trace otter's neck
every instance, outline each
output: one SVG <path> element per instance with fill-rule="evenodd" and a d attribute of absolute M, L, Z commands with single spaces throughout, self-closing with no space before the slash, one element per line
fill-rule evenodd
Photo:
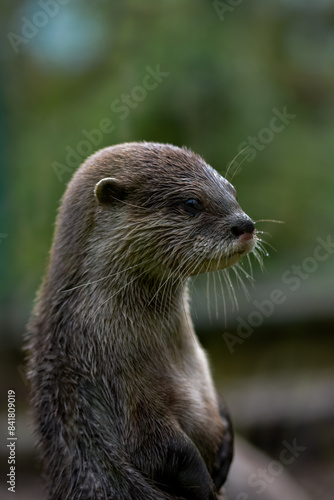
<path fill-rule="evenodd" d="M 86 287 L 79 288 L 73 291 L 73 306 L 68 309 L 75 312 L 77 318 L 82 317 L 84 326 L 91 332 L 90 337 L 107 346 L 113 346 L 114 350 L 125 352 L 125 346 L 129 346 L 135 352 L 143 352 L 149 360 L 151 350 L 156 358 L 158 351 L 163 356 L 179 356 L 194 340 L 194 333 L 189 312 L 187 286 L 187 281 L 174 283 L 172 277 L 165 283 L 166 278 L 153 279 L 152 276 L 124 275 L 124 272 L 117 280 L 114 275 L 109 279 L 97 281 Z"/>

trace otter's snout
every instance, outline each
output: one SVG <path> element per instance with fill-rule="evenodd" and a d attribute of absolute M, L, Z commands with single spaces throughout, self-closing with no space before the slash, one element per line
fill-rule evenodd
<path fill-rule="evenodd" d="M 239 240 L 246 241 L 252 238 L 255 228 L 253 221 L 251 219 L 247 218 L 248 219 L 241 219 L 236 222 L 236 224 L 231 227 L 231 231 L 233 235 L 239 239 Z"/>

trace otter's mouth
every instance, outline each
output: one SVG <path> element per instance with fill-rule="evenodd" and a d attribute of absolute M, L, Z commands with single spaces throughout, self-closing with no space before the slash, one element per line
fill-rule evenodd
<path fill-rule="evenodd" d="M 245 255 L 251 252 L 254 248 L 256 243 L 256 238 L 255 240 L 254 234 L 245 233 L 240 236 L 239 237 L 236 243 L 237 247 L 235 251 L 231 254 L 232 259 L 236 254 L 238 256 L 238 260 L 244 256 Z"/>
<path fill-rule="evenodd" d="M 236 251 L 235 253 L 238 253 L 241 257 L 252 251 L 254 249 L 256 242 L 256 240 L 253 235 L 252 235 L 245 234 L 240 236 L 237 243 L 239 247 Z M 242 237 L 247 236 L 247 239 Z"/>
<path fill-rule="evenodd" d="M 236 264 L 240 261 L 242 257 L 249 253 L 254 249 L 256 242 L 254 235 L 243 234 L 245 235 L 239 236 L 238 240 L 233 242 L 233 245 L 230 252 L 226 256 L 222 256 L 218 259 L 210 261 L 207 265 L 202 267 L 201 273 L 214 271 L 221 270 L 228 268 Z"/>
<path fill-rule="evenodd" d="M 233 227 L 231 232 L 230 241 L 223 240 L 219 245 L 222 251 L 214 245 L 212 247 L 212 252 L 213 256 L 211 258 L 207 255 L 201 264 L 197 265 L 195 269 L 193 269 L 191 275 L 200 274 L 219 270 L 223 270 L 236 264 L 240 261 L 242 257 L 254 250 L 257 240 L 256 233 L 253 222 L 246 221 L 245 227 L 237 226 Z"/>

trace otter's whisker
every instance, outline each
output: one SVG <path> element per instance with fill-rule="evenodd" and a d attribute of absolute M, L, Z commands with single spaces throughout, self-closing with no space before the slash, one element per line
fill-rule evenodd
<path fill-rule="evenodd" d="M 256 224 L 259 222 L 270 222 L 274 223 L 283 224 L 286 222 L 284 221 L 282 221 L 270 219 L 258 219 L 260 220 L 253 221 L 255 225 Z"/>
<path fill-rule="evenodd" d="M 256 233 L 256 235 L 261 234 L 265 234 L 271 237 L 271 233 L 270 233 L 266 231 L 258 230 L 257 228 Z"/>
<path fill-rule="evenodd" d="M 207 275 L 207 306 L 209 318 L 210 323 L 212 323 L 212 318 L 210 304 L 210 274 L 212 273 L 208 272 Z M 208 269 L 210 269 L 211 264 L 215 256 L 214 254 L 213 254 L 207 266 Z"/>
<path fill-rule="evenodd" d="M 265 249 L 264 244 L 261 239 L 258 238 L 256 241 L 256 244 L 255 249 L 259 250 L 265 255 L 267 254 L 267 250 Z"/>
<path fill-rule="evenodd" d="M 185 275 L 192 274 L 190 269 L 196 269 L 197 266 L 201 259 L 199 255 L 194 264 L 195 266 L 194 268 L 193 265 L 190 259 L 186 260 L 189 261 L 189 265 L 188 263 L 185 270 Z M 184 299 L 182 302 L 182 307 L 184 311 L 186 320 L 190 331 L 192 330 L 192 323 L 191 325 L 190 317 L 186 310 Z M 178 276 L 176 281 L 177 287 L 177 291 L 183 282 L 183 281 L 180 274 L 180 276 Z"/>
<path fill-rule="evenodd" d="M 196 290 L 195 286 L 195 282 L 199 275 L 196 271 L 202 259 L 202 258 L 199 254 L 193 263 L 192 261 L 191 263 L 191 259 L 186 259 L 190 261 L 185 270 L 185 274 L 191 277 L 189 281 L 194 289 Z"/>
<path fill-rule="evenodd" d="M 107 279 L 114 276 L 121 274 L 135 268 L 144 264 L 150 261 L 152 259 L 147 260 L 139 263 L 129 267 L 125 269 L 123 269 L 114 273 L 109 274 L 106 276 L 96 280 L 82 284 L 72 288 L 63 290 L 59 290 L 60 293 L 70 292 L 79 288 L 91 285 Z"/>
<path fill-rule="evenodd" d="M 261 253 L 260 255 L 259 250 L 258 252 L 259 246 L 258 246 L 253 249 L 252 253 L 258 262 L 259 262 L 260 268 L 263 272 L 264 268 L 263 259 Z"/>
<path fill-rule="evenodd" d="M 145 307 L 148 307 L 153 301 L 160 291 L 164 286 L 166 290 L 167 284 L 170 277 L 169 275 L 165 281 L 165 277 L 166 271 L 168 275 L 168 271 L 169 270 L 165 269 L 159 283 L 156 293 L 152 296 L 148 302 L 147 302 Z M 165 289 L 161 298 L 160 309 L 162 310 L 164 302 L 164 297 Z M 155 303 L 155 314 L 157 311 L 157 303 Z"/>
<path fill-rule="evenodd" d="M 255 280 L 252 275 L 245 270 L 242 264 L 242 261 L 234 265 L 234 266 L 242 272 L 245 277 L 246 278 L 247 278 L 252 285 L 254 284 Z"/>
<path fill-rule="evenodd" d="M 230 180 L 231 183 L 244 162 L 251 156 L 251 153 L 247 154 L 246 156 L 237 167 L 233 174 L 231 178 L 231 182 Z"/>
<path fill-rule="evenodd" d="M 247 258 L 249 270 L 249 276 L 250 274 L 252 285 L 255 281 L 255 280 L 253 276 L 253 268 L 252 263 L 250 257 L 249 253 L 248 255 L 247 253 Z"/>
<path fill-rule="evenodd" d="M 146 269 L 141 273 L 133 279 L 128 282 L 123 286 L 119 289 L 106 300 L 99 305 L 95 311 L 90 317 L 89 315 L 89 319 L 91 319 L 97 314 L 98 310 L 102 307 L 114 297 L 119 294 L 122 290 L 130 285 L 130 284 L 139 279 L 141 275 L 147 274 L 148 271 L 151 270 L 159 265 L 159 263 L 154 264 L 156 265 L 149 267 L 151 268 Z"/>
<path fill-rule="evenodd" d="M 225 328 L 226 326 L 227 315 L 226 312 L 226 302 L 225 298 L 224 287 L 221 279 L 221 275 L 219 271 L 217 273 L 220 284 L 222 296 L 223 302 L 223 306 L 224 316 Z"/>
<path fill-rule="evenodd" d="M 268 242 L 260 238 L 257 238 L 258 246 L 259 247 L 261 248 L 261 244 L 263 245 L 267 245 L 273 250 L 276 252 L 277 252 L 276 248 Z"/>
<path fill-rule="evenodd" d="M 250 296 L 249 292 L 242 279 L 238 271 L 238 268 L 240 271 L 240 266 L 239 268 L 236 264 L 235 266 L 232 266 L 232 269 L 236 275 L 237 281 L 243 290 L 246 298 L 249 300 Z"/>
<path fill-rule="evenodd" d="M 146 207 L 145 205 L 136 205 L 120 199 L 114 196 L 109 193 L 108 195 L 109 197 L 114 199 L 115 200 L 119 203 L 121 203 L 125 205 L 131 206 L 132 207 L 137 208 L 141 210 L 150 210 L 150 207 Z"/>
<path fill-rule="evenodd" d="M 248 144 L 247 146 L 237 153 L 237 154 L 232 160 L 229 164 L 226 173 L 224 175 L 225 178 L 227 179 L 228 174 L 230 169 L 233 164 L 241 154 L 249 148 Z"/>
<path fill-rule="evenodd" d="M 237 311 L 239 308 L 238 303 L 233 284 L 230 277 L 229 272 L 229 268 L 227 268 L 223 270 L 223 276 L 229 293 L 231 300 L 232 305 L 232 309 L 233 311 L 236 307 Z"/>
<path fill-rule="evenodd" d="M 176 284 L 178 280 L 179 282 L 177 285 L 177 289 L 181 283 L 182 284 L 183 280 L 182 278 L 182 274 L 180 271 L 182 267 L 186 267 L 187 269 L 188 263 L 187 265 L 188 261 L 191 263 L 192 256 L 190 256 L 184 261 L 186 262 L 181 262 L 174 273 L 172 271 L 166 280 L 164 282 L 158 289 L 155 295 L 156 295 L 164 285 L 165 289 L 162 296 L 161 303 L 161 307 L 163 306 L 164 300 L 164 296 L 167 288 L 170 287 L 170 294 L 172 294 L 172 288 L 174 285 L 174 276 L 176 276 Z M 154 295 L 148 304 L 149 305 L 152 300 L 156 297 Z M 170 299 L 169 303 L 169 307 L 171 307 L 171 303 L 172 301 Z M 171 283 L 170 281 L 169 283 L 170 278 L 173 278 Z"/>
<path fill-rule="evenodd" d="M 239 310 L 239 306 L 237 296 L 235 291 L 235 287 L 232 281 L 230 274 L 231 268 L 233 268 L 233 266 L 232 265 L 230 269 L 229 267 L 226 271 L 227 271 L 226 276 L 227 274 L 227 278 L 230 284 L 231 289 L 234 299 L 235 307 L 237 311 Z"/>
<path fill-rule="evenodd" d="M 170 314 L 173 295 L 174 279 L 174 274 L 171 270 L 170 272 L 170 276 L 166 279 L 164 284 L 164 288 L 161 299 L 160 309 L 162 313 L 165 311 L 165 304 L 167 304 L 168 308 L 167 316 L 171 315 Z M 166 299 L 165 301 L 165 297 L 166 295 Z"/>
<path fill-rule="evenodd" d="M 218 301 L 216 285 L 216 273 L 212 273 L 213 275 L 214 290 L 215 304 L 216 315 L 216 319 L 218 319 L 219 316 L 218 311 Z"/>

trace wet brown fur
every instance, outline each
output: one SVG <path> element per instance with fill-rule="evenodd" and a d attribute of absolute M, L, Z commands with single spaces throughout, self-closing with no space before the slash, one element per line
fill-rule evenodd
<path fill-rule="evenodd" d="M 49 499 L 165 500 L 170 499 L 213 500 L 225 479 L 232 456 L 232 429 L 225 409 L 218 400 L 212 381 L 206 357 L 196 338 L 188 310 L 187 277 L 204 271 L 226 267 L 252 248 L 250 244 L 241 246 L 230 228 L 249 220 L 236 201 L 234 188 L 199 157 L 187 149 L 152 143 L 130 143 L 104 149 L 89 158 L 78 170 L 70 182 L 61 204 L 48 268 L 29 327 L 28 351 L 33 413 L 49 490 Z M 187 212 L 185 202 L 190 199 L 200 199 L 204 210 L 194 216 Z M 113 178 L 109 183 L 97 185 L 103 178 Z"/>

